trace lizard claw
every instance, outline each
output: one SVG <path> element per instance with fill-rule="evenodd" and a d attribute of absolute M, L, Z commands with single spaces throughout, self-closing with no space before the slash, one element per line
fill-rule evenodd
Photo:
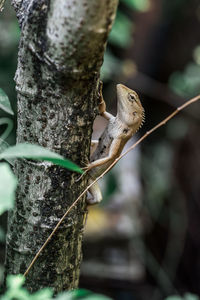
<path fill-rule="evenodd" d="M 77 182 L 78 181 L 85 175 L 94 167 L 92 166 L 94 165 L 91 164 L 87 165 L 88 166 L 82 168 L 82 170 L 85 172 L 75 181 Z"/>
<path fill-rule="evenodd" d="M 84 168 L 80 168 L 83 170 L 87 171 L 87 167 L 82 167 Z"/>
<path fill-rule="evenodd" d="M 90 169 L 90 167 L 88 166 L 84 167 L 81 169 L 84 170 L 84 173 L 88 172 Z"/>
<path fill-rule="evenodd" d="M 81 180 L 83 176 L 87 174 L 88 170 L 87 171 L 88 167 L 89 161 L 87 161 L 87 165 L 86 166 L 81 168 L 84 172 L 80 175 L 82 176 L 77 177 L 79 178 L 74 181 L 77 182 Z"/>
<path fill-rule="evenodd" d="M 99 111 L 100 115 L 104 113 L 106 110 L 106 106 L 105 102 L 103 98 L 102 91 L 103 83 L 104 82 L 100 81 L 99 90 Z"/>
<path fill-rule="evenodd" d="M 102 97 L 100 104 L 99 102 L 99 111 L 100 115 L 104 113 L 106 110 L 106 105 L 104 100 L 103 99 Z"/>
<path fill-rule="evenodd" d="M 94 168 L 95 167 L 96 167 L 94 160 L 93 162 L 90 162 L 87 166 L 82 168 L 82 171 L 83 169 L 86 173 L 87 172 Z"/>
<path fill-rule="evenodd" d="M 87 171 L 88 170 L 84 171 L 81 175 L 82 176 L 77 177 L 79 178 L 74 181 L 77 182 L 81 180 L 84 175 L 86 175 Z M 83 167 L 82 169 L 84 169 Z"/>

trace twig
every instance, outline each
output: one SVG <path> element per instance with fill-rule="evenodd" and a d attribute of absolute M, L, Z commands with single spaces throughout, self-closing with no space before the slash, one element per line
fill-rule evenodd
<path fill-rule="evenodd" d="M 164 125 L 177 114 L 182 110 L 193 103 L 199 100 L 200 99 L 200 95 L 199 95 L 195 97 L 187 101 L 187 102 L 180 106 L 171 114 L 162 121 L 155 126 L 150 130 L 145 133 L 139 140 L 130 147 L 122 154 L 117 158 L 114 161 L 106 170 L 89 185 L 86 188 L 73 203 L 67 210 L 55 227 L 42 246 L 38 251 L 25 272 L 24 275 L 25 276 L 27 275 L 32 267 L 39 256 L 59 227 L 60 225 L 72 209 L 78 202 L 82 197 L 90 188 L 94 184 L 106 174 L 119 160 L 132 150 L 139 144 L 148 136 L 153 133 L 153 132 L 159 128 Z"/>

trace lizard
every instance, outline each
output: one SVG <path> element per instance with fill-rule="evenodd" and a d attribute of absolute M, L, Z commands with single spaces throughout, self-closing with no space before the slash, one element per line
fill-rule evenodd
<path fill-rule="evenodd" d="M 108 123 L 105 129 L 98 140 L 91 140 L 91 154 L 90 163 L 83 169 L 88 173 L 89 177 L 89 185 L 108 168 L 121 153 L 126 143 L 137 131 L 142 125 L 144 120 L 144 109 L 136 92 L 122 84 L 117 84 L 116 88 L 117 92 L 117 113 L 116 117 L 106 111 L 106 105 L 102 95 L 102 83 L 100 83 L 100 96 L 99 111 L 100 115 L 106 119 Z M 93 198 L 87 198 L 87 204 L 91 205 L 99 203 L 102 199 L 102 196 L 100 188 L 97 182 L 90 187 L 89 192 Z"/>

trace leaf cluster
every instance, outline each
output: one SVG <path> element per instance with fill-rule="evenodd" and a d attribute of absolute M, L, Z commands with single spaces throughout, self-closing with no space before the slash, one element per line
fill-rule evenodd
<path fill-rule="evenodd" d="M 0 300 L 49 300 L 53 299 L 60 300 L 79 300 L 77 299 L 84 300 L 111 300 L 111 298 L 105 296 L 100 294 L 96 294 L 88 290 L 83 289 L 79 289 L 72 291 L 65 292 L 58 294 L 54 299 L 53 296 L 53 290 L 50 288 L 45 288 L 31 294 L 27 289 L 23 287 L 23 286 L 25 282 L 25 278 L 24 276 L 19 274 L 20 275 L 9 275 L 7 278 L 7 290 L 4 295 L 0 298 Z"/>

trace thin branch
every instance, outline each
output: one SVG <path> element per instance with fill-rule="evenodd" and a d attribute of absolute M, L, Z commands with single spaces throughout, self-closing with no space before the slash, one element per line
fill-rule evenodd
<path fill-rule="evenodd" d="M 82 197 L 90 188 L 92 186 L 108 172 L 120 159 L 126 155 L 145 139 L 147 137 L 159 128 L 164 125 L 182 110 L 193 103 L 199 100 L 200 99 L 200 95 L 199 95 L 195 97 L 187 101 L 187 102 L 180 106 L 171 114 L 155 126 L 150 130 L 145 133 L 139 140 L 130 147 L 122 154 L 117 158 L 114 161 L 106 170 L 89 185 L 86 188 L 73 203 L 67 210 L 55 227 L 42 246 L 38 251 L 37 253 L 31 262 L 29 266 L 25 272 L 24 275 L 25 276 L 27 275 L 37 259 L 41 253 L 53 236 L 63 221 L 72 209 L 78 202 Z"/>

